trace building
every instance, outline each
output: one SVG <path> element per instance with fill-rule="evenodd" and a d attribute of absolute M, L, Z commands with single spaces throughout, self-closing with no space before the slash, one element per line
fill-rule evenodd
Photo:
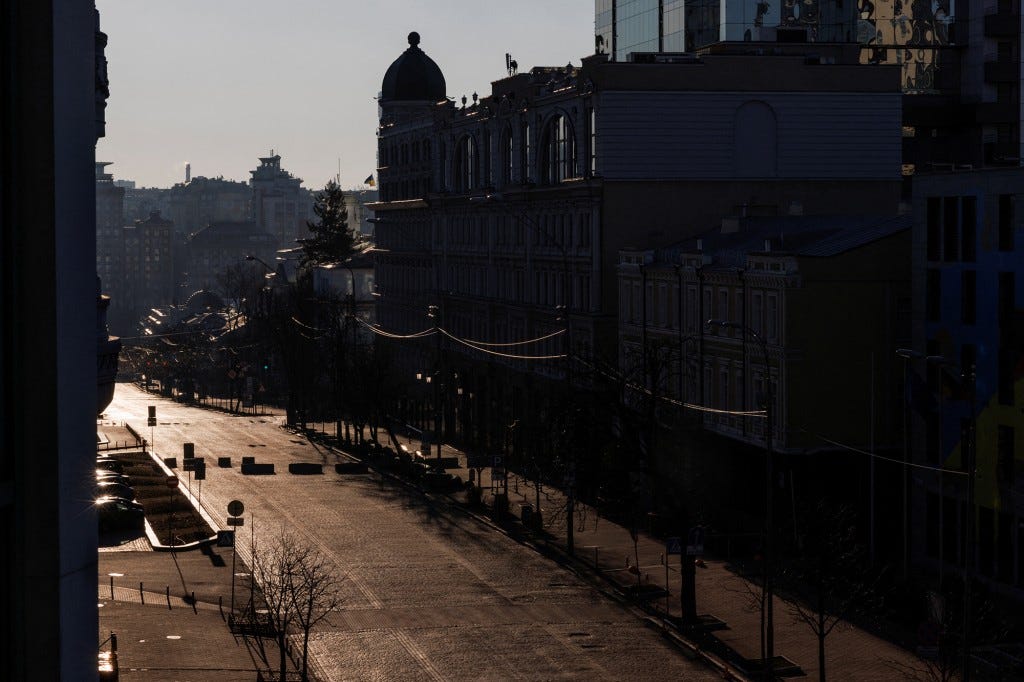
<path fill-rule="evenodd" d="M 653 394 L 658 436 L 649 436 L 658 480 L 667 480 L 672 490 L 689 489 L 676 470 L 694 446 L 696 430 L 751 447 L 732 447 L 721 442 L 705 444 L 704 458 L 714 451 L 721 476 L 729 478 L 733 490 L 752 489 L 756 497 L 769 430 L 764 417 L 751 414 L 764 408 L 771 392 L 771 446 L 786 477 L 779 496 L 812 505 L 825 484 L 832 499 L 864 504 L 858 481 L 870 479 L 868 458 L 853 454 L 836 444 L 899 456 L 902 430 L 900 405 L 901 365 L 892 350 L 910 341 L 910 216 L 847 216 L 730 217 L 717 229 L 662 248 L 619 252 L 619 369 L 632 386 L 624 397 L 640 411 L 649 407 L 644 390 Z M 709 498 L 700 509 L 694 494 L 693 510 L 723 529 L 734 510 Z M 706 324 L 709 319 L 728 322 L 733 328 Z"/>
<path fill-rule="evenodd" d="M 166 193 L 167 208 L 166 217 L 175 224 L 176 233 L 184 239 L 211 223 L 220 221 L 239 222 L 252 219 L 252 188 L 245 183 L 227 180 L 221 177 L 209 178 L 198 176 L 185 183 L 177 183 Z"/>
<path fill-rule="evenodd" d="M 347 315 L 352 315 L 369 324 L 377 324 L 376 307 L 377 302 L 372 247 L 367 246 L 343 262 L 313 267 L 311 271 L 312 287 L 318 299 L 337 301 L 345 308 Z M 362 342 L 370 343 L 374 334 L 357 322 L 355 333 Z"/>
<path fill-rule="evenodd" d="M 92 0 L 63 0 L 5 5 L 0 30 L 0 92 L 4 104 L 0 134 L 0 202 L 0 299 L 6 303 L 0 324 L 3 390 L 0 394 L 0 543 L 5 557 L 0 563 L 0 652 L 6 679 L 95 679 L 99 636 L 96 598 L 98 525 L 94 506 L 97 387 L 96 195 L 95 142 L 104 132 L 107 85 L 104 35 Z"/>
<path fill-rule="evenodd" d="M 144 220 L 154 211 L 159 211 L 165 215 L 169 215 L 167 197 L 169 190 L 163 188 L 149 187 L 136 187 L 134 181 L 123 181 L 132 182 L 131 186 L 124 185 L 124 212 L 126 224 L 132 224 L 136 220 Z M 115 181 L 116 184 L 122 181 Z"/>
<path fill-rule="evenodd" d="M 307 221 L 313 217 L 312 207 L 314 202 L 309 191 L 301 187 L 302 180 L 293 176 L 281 168 L 281 157 L 272 153 L 269 157 L 260 157 L 260 165 L 252 171 L 250 183 L 252 194 L 252 218 L 261 228 L 263 232 L 273 235 L 281 246 L 292 244 L 298 239 L 308 237 Z"/>
<path fill-rule="evenodd" d="M 596 50 L 616 61 L 654 59 L 654 53 L 700 53 L 725 49 L 770 56 L 803 43 L 806 52 L 821 56 L 843 43 L 857 46 L 857 60 L 863 64 L 898 65 L 905 98 L 903 108 L 905 172 L 909 175 L 957 166 L 972 167 L 1020 164 L 1022 107 L 1020 66 L 1022 19 L 1019 3 L 1008 0 L 987 3 L 946 0 L 930 2 L 854 2 L 839 0 L 811 0 L 804 2 L 760 2 L 756 0 L 596 0 L 595 7 Z"/>
<path fill-rule="evenodd" d="M 149 309 L 166 305 L 174 302 L 176 290 L 173 254 L 174 244 L 174 222 L 162 218 L 159 211 L 153 211 L 146 220 L 136 220 L 133 226 L 123 227 L 123 246 L 125 257 L 125 267 L 123 293 L 125 307 L 130 310 L 132 321 L 139 321 Z"/>
<path fill-rule="evenodd" d="M 124 225 L 124 203 L 125 189 L 116 184 L 111 173 L 105 172 L 110 162 L 96 162 L 95 167 L 96 223 L 96 272 L 109 294 L 114 297 L 111 313 L 116 323 L 124 309 L 124 249 L 122 235 L 122 229 Z"/>
<path fill-rule="evenodd" d="M 382 327 L 400 334 L 412 334 L 439 323 L 456 337 L 496 343 L 515 343 L 568 329 L 564 339 L 552 336 L 522 355 L 558 356 L 571 346 L 573 354 L 616 361 L 619 250 L 629 245 L 644 248 L 705 232 L 730 216 L 863 212 L 868 205 L 882 215 L 896 211 L 900 190 L 900 93 L 896 67 L 811 63 L 802 56 L 765 59 L 740 55 L 714 55 L 661 65 L 612 62 L 597 54 L 578 67 L 540 67 L 493 82 L 490 94 L 456 105 L 445 98 L 443 73 L 418 47 L 419 35 L 410 34 L 410 48 L 388 68 L 381 87 L 379 145 L 380 201 L 370 206 L 376 213 L 378 313 Z M 507 413 L 528 380 L 562 378 L 565 363 L 532 361 L 481 354 L 461 344 L 442 342 L 440 352 L 476 396 L 483 422 L 508 425 L 517 415 Z M 421 370 L 438 362 L 430 344 L 402 357 Z M 429 306 L 437 306 L 439 318 L 428 318 Z"/>
<path fill-rule="evenodd" d="M 366 205 L 378 202 L 379 196 L 377 190 L 348 190 L 344 193 L 348 224 L 355 234 L 365 239 L 372 240 L 374 233 L 373 213 Z"/>
<path fill-rule="evenodd" d="M 908 409 L 912 422 L 912 457 L 916 465 L 909 487 L 913 497 L 913 527 L 926 529 L 913 535 L 912 552 L 916 563 L 938 573 L 961 570 L 970 555 L 969 570 L 998 592 L 1024 598 L 1024 351 L 1024 218 L 1019 205 L 1024 197 L 1024 170 L 991 170 L 934 174 L 915 183 L 913 249 L 914 315 L 914 343 L 906 361 L 912 380 Z M 974 451 L 975 473 L 973 477 L 973 509 L 968 508 L 968 470 L 964 452 Z M 967 545 L 965 518 L 971 519 L 976 532 Z"/>
<path fill-rule="evenodd" d="M 265 261 L 273 260 L 278 246 L 276 237 L 263 231 L 256 223 L 250 221 L 242 222 L 219 221 L 211 223 L 191 236 L 187 243 L 187 289 L 194 292 L 200 289 L 219 290 L 218 276 L 230 267 L 246 263 L 246 256 L 252 256 Z"/>

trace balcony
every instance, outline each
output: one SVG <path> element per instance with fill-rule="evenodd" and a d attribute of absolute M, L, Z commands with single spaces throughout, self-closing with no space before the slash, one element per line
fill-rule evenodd
<path fill-rule="evenodd" d="M 1019 32 L 1019 18 L 1010 12 L 998 12 L 984 16 L 984 36 L 990 38 L 1010 38 L 1017 37 Z"/>
<path fill-rule="evenodd" d="M 990 83 L 1006 83 L 1018 81 L 1020 79 L 1019 64 L 1008 61 L 989 61 L 984 63 L 984 81 Z"/>

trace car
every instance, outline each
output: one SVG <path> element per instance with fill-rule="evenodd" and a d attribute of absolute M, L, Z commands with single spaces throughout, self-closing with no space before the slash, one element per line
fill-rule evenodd
<path fill-rule="evenodd" d="M 97 497 L 115 497 L 131 501 L 135 500 L 135 494 L 133 488 L 125 483 L 113 481 L 97 481 Z"/>
<path fill-rule="evenodd" d="M 104 469 L 96 469 L 96 476 L 97 482 L 116 482 L 130 485 L 130 477 L 124 474 Z"/>
<path fill-rule="evenodd" d="M 144 525 L 144 508 L 136 502 L 110 497 L 96 499 L 95 505 L 98 513 L 99 529 L 101 533 L 113 530 L 141 530 Z"/>
<path fill-rule="evenodd" d="M 112 458 L 98 457 L 96 461 L 96 469 L 102 469 L 124 474 L 124 466 L 120 461 Z"/>

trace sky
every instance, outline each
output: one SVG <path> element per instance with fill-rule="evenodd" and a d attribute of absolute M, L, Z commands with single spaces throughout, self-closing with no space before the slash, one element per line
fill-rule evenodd
<path fill-rule="evenodd" d="M 110 92 L 106 114 L 106 137 L 97 144 L 97 161 L 109 161 L 114 178 L 135 180 L 138 186 L 167 187 L 184 180 L 186 161 L 191 164 L 191 174 L 248 181 L 250 172 L 271 149 L 282 157 L 282 167 L 304 180 L 304 185 L 317 190 L 339 172 L 343 188 L 359 187 L 376 166 L 377 95 L 386 67 L 408 47 L 407 34 L 415 30 L 421 34 L 420 47 L 442 68 L 450 98 L 490 93 L 490 82 L 505 76 L 505 52 L 511 53 L 523 72 L 534 66 L 563 66 L 593 52 L 594 0 L 139 0 L 97 0 L 102 29 L 108 36 L 107 55 Z"/>

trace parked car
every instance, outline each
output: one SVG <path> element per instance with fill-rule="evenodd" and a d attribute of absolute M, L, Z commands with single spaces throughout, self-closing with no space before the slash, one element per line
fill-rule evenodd
<path fill-rule="evenodd" d="M 113 530 L 141 530 L 144 524 L 144 508 L 136 502 L 110 497 L 98 498 L 95 503 L 98 512 L 99 524 L 99 529 L 101 533 Z"/>
<path fill-rule="evenodd" d="M 97 482 L 115 482 L 122 483 L 129 486 L 131 483 L 128 475 L 104 469 L 96 469 L 96 476 Z"/>
<path fill-rule="evenodd" d="M 124 466 L 120 461 L 112 458 L 104 457 L 97 457 L 96 464 L 97 469 L 103 469 L 120 473 L 124 473 Z"/>
<path fill-rule="evenodd" d="M 133 488 L 126 483 L 114 481 L 97 481 L 97 498 L 104 497 L 114 497 L 132 501 L 136 498 Z"/>

